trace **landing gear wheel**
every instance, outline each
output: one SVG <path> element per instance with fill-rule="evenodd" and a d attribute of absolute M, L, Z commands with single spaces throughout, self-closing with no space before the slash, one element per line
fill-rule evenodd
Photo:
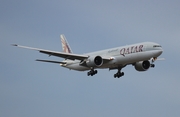
<path fill-rule="evenodd" d="M 92 76 L 96 74 L 97 74 L 98 71 L 93 69 L 91 71 L 87 72 L 88 77 L 89 76 Z"/>
<path fill-rule="evenodd" d="M 124 76 L 124 72 L 123 73 L 122 71 L 121 76 Z"/>
<path fill-rule="evenodd" d="M 115 75 L 114 73 L 114 78 L 117 78 L 115 77 L 119 78 L 123 76 L 124 76 L 124 72 L 121 72 L 121 69 L 118 69 L 118 71 Z"/>
<path fill-rule="evenodd" d="M 115 73 L 114 76 L 115 79 L 117 77 Z"/>
<path fill-rule="evenodd" d="M 87 74 L 88 76 L 91 75 L 89 71 Z"/>
<path fill-rule="evenodd" d="M 155 64 L 151 64 L 151 67 L 154 68 L 155 66 Z"/>

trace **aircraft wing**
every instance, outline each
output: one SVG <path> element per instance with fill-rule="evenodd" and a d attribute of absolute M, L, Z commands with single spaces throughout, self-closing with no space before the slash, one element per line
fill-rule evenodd
<path fill-rule="evenodd" d="M 13 44 L 13 46 L 17 46 L 17 47 L 29 49 L 39 51 L 41 53 L 42 53 L 46 54 L 50 56 L 54 56 L 63 58 L 73 60 L 77 59 L 75 60 L 84 60 L 88 58 L 90 56 L 86 55 L 74 54 L 70 53 L 60 52 L 48 50 L 36 48 L 24 46 L 19 45 L 15 44 Z M 52 63 L 67 64 L 64 62 L 53 61 L 45 60 L 37 60 L 35 61 L 48 62 Z M 109 57 L 111 58 L 104 58 L 103 56 L 102 60 L 103 58 L 104 63 L 106 63 L 114 59 L 115 58 Z"/>
<path fill-rule="evenodd" d="M 24 46 L 19 45 L 15 44 L 12 45 L 15 46 L 28 49 L 39 51 L 41 53 L 42 53 L 46 54 L 50 56 L 54 56 L 63 58 L 73 60 L 77 59 L 75 60 L 83 60 L 88 58 L 90 56 L 84 55 L 83 55 L 68 53 L 60 52 L 47 50 L 36 48 Z"/>

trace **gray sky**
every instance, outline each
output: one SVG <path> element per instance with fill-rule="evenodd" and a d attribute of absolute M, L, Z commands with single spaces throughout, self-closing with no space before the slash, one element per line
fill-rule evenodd
<path fill-rule="evenodd" d="M 33 0 L 29 1 L 17 0 L 2 0 L 0 6 L 0 63 L 0 117 L 7 117 L 75 117 L 117 117 L 121 116 L 130 117 L 180 117 L 180 75 L 179 71 L 180 59 L 179 51 L 180 25 L 180 4 L 179 0 L 169 0 L 159 1 L 155 0 L 147 1 L 135 1 L 131 0 L 125 1 L 116 0 L 110 1 L 99 1 L 95 0 L 87 1 L 83 1 L 79 0 L 75 2 L 67 0 L 56 0 L 52 1 L 42 0 Z M 64 60 L 56 57 L 49 57 L 35 51 L 12 47 L 11 44 L 15 43 L 23 45 L 53 50 L 62 51 L 59 35 L 64 33 L 74 53 L 84 53 L 119 46 L 146 41 L 157 42 L 163 46 L 164 52 L 161 56 L 167 60 L 156 62 L 156 67 L 145 72 L 137 72 L 132 66 L 128 66 L 122 70 L 126 75 L 119 79 L 114 79 L 112 75 L 118 71 L 99 70 L 98 74 L 92 77 L 86 76 L 86 72 L 71 71 L 63 68 L 56 64 L 43 63 L 34 61 L 36 59 Z"/>

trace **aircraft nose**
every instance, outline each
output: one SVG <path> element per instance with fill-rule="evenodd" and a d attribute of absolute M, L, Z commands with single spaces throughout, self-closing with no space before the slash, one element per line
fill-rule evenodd
<path fill-rule="evenodd" d="M 163 49 L 161 47 L 160 49 L 160 54 L 164 53 L 163 52 Z"/>
<path fill-rule="evenodd" d="M 163 49 L 162 48 L 157 51 L 157 55 L 159 56 L 163 53 Z"/>
<path fill-rule="evenodd" d="M 163 50 L 160 50 L 159 53 L 160 56 L 163 52 Z"/>

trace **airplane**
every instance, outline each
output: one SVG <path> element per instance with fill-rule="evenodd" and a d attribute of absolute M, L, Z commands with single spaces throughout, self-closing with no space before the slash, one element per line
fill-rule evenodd
<path fill-rule="evenodd" d="M 13 44 L 13 46 L 17 46 L 17 47 L 29 49 L 38 51 L 41 53 L 46 54 L 50 56 L 54 56 L 64 58 L 64 60 L 62 61 L 58 61 L 46 60 L 38 59 L 35 61 L 54 63 L 58 64 L 63 67 L 67 68 L 71 70 L 81 71 L 85 71 L 89 70 L 87 73 L 88 76 L 92 76 L 98 73 L 97 69 L 104 69 L 108 68 L 110 70 L 118 69 L 117 73 L 114 74 L 114 78 L 119 78 L 122 76 L 124 76 L 124 72 L 121 72 L 121 69 L 128 65 L 133 65 L 136 70 L 139 71 L 146 71 L 151 67 L 155 67 L 154 61 L 158 60 L 162 60 L 157 58 L 162 54 L 163 50 L 161 46 L 161 45 L 158 44 L 153 42 L 145 42 L 129 45 L 107 49 L 99 51 L 83 54 L 74 54 L 71 49 L 68 42 L 65 37 L 65 35 L 61 34 L 60 37 L 62 45 L 63 52 L 54 51 L 36 48 L 18 45 L 17 44 Z"/>

